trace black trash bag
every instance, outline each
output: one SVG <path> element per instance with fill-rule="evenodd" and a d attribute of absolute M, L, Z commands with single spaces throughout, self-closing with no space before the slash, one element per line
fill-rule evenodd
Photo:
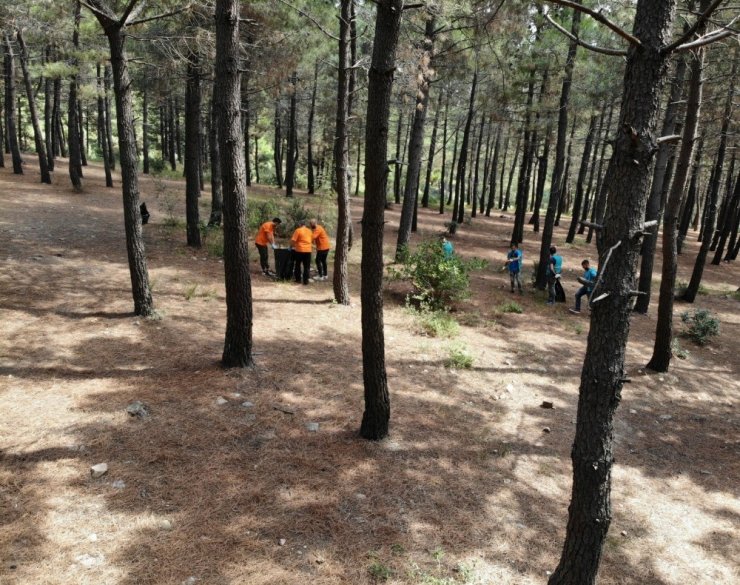
<path fill-rule="evenodd" d="M 555 286 L 555 301 L 559 303 L 566 303 L 566 295 L 563 287 L 560 281 L 560 279 L 556 279 Z"/>
<path fill-rule="evenodd" d="M 140 212 L 142 220 L 142 225 L 146 225 L 147 224 L 150 217 L 150 213 L 148 211 L 145 203 L 141 203 L 140 208 Z"/>
<path fill-rule="evenodd" d="M 275 266 L 276 278 L 280 280 L 289 280 L 293 278 L 294 260 L 292 250 L 285 248 L 279 248 L 274 250 Z"/>

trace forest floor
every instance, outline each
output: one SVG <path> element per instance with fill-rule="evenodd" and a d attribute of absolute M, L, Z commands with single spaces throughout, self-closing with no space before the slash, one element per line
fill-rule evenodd
<path fill-rule="evenodd" d="M 547 307 L 540 292 L 514 296 L 523 314 L 504 313 L 503 304 L 511 300 L 506 274 L 500 273 L 512 224 L 511 214 L 495 214 L 462 227 L 454 243 L 459 254 L 488 258 L 490 267 L 472 276 L 473 298 L 455 307 L 461 331 L 455 339 L 424 337 L 394 284 L 386 295 L 386 347 L 392 414 L 390 438 L 376 444 L 357 437 L 363 406 L 360 342 L 359 241 L 351 253 L 353 306 L 332 305 L 331 281 L 306 287 L 269 281 L 260 274 L 251 247 L 256 369 L 225 371 L 219 366 L 225 323 L 223 264 L 217 257 L 184 247 L 184 228 L 166 226 L 168 213 L 183 215 L 184 183 L 143 178 L 141 189 L 153 218 L 144 230 L 158 320 L 134 319 L 124 241 L 120 188 L 105 189 L 99 166 L 86 167 L 85 192 L 73 193 L 62 160 L 51 187 L 40 184 L 29 154 L 24 177 L 0 168 L 0 519 L 0 581 L 3 585 L 286 584 L 542 584 L 556 564 L 563 541 L 571 483 L 570 447 L 573 439 L 579 378 L 589 325 L 588 314 L 570 315 L 565 306 Z M 625 386 L 616 419 L 616 462 L 613 473 L 613 519 L 603 556 L 600 584 L 736 584 L 740 576 L 740 470 L 739 443 L 740 354 L 740 263 L 705 268 L 705 293 L 694 303 L 720 315 L 722 334 L 704 349 L 680 339 L 689 356 L 675 360 L 668 375 L 644 372 L 654 337 L 655 301 L 648 316 L 633 316 L 626 363 L 632 383 Z M 574 246 L 562 245 L 570 305 L 581 258 L 596 254 L 581 238 Z M 474 357 L 471 369 L 455 370 L 444 367 L 451 349 L 464 347 Z M 420 210 L 420 237 L 440 232 L 443 219 L 432 210 Z M 680 258 L 679 280 L 687 281 L 697 249 L 694 235 Z M 528 225 L 524 244 L 526 279 L 539 244 Z M 399 206 L 388 212 L 387 255 L 393 257 Z M 145 419 L 129 417 L 125 407 L 139 399 L 152 413 Z M 249 196 L 281 198 L 276 188 L 256 187 Z M 92 480 L 90 465 L 107 462 L 108 474 Z M 679 314 L 690 307 L 677 302 L 675 320 L 680 331 Z M 360 216 L 361 200 L 352 203 L 355 222 Z M 565 228 L 556 229 L 555 243 L 563 243 Z M 210 196 L 204 192 L 203 213 L 207 217 Z M 542 400 L 553 401 L 555 409 L 541 409 Z"/>

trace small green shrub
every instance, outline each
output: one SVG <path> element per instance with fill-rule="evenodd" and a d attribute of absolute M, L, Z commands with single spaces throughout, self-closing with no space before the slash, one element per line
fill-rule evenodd
<path fill-rule="evenodd" d="M 442 242 L 437 240 L 429 240 L 421 243 L 413 252 L 404 251 L 401 260 L 402 264 L 400 269 L 393 269 L 390 273 L 391 277 L 409 279 L 416 290 L 410 299 L 416 301 L 421 305 L 426 305 L 432 310 L 440 310 L 452 301 L 465 299 L 469 297 L 469 275 L 471 271 L 483 269 L 487 263 L 481 259 L 464 260 L 454 253 L 451 257 L 446 257 L 442 246 Z"/>
<path fill-rule="evenodd" d="M 689 351 L 681 347 L 678 339 L 674 338 L 671 343 L 671 349 L 672 355 L 679 359 L 684 360 L 688 358 L 690 354 Z"/>
<path fill-rule="evenodd" d="M 717 336 L 720 331 L 720 322 L 718 317 L 710 311 L 706 309 L 698 309 L 692 313 L 688 311 L 684 312 L 681 316 L 681 320 L 688 327 L 684 332 L 685 336 L 690 338 L 697 344 L 702 346 L 708 344 L 711 338 Z"/>
<path fill-rule="evenodd" d="M 464 345 L 460 344 L 460 345 L 451 346 L 449 349 L 449 355 L 444 363 L 445 367 L 452 369 L 470 369 L 473 365 L 473 359 L 472 355 L 468 353 Z"/>
<path fill-rule="evenodd" d="M 224 247 L 223 232 L 221 228 L 213 226 L 215 227 L 208 227 L 202 231 L 204 242 L 204 246 L 209 256 L 214 256 L 218 258 L 223 258 L 224 254 Z"/>
<path fill-rule="evenodd" d="M 499 309 L 501 313 L 507 313 L 522 314 L 524 311 L 523 307 L 514 301 L 510 301 L 500 305 Z"/>
<path fill-rule="evenodd" d="M 414 316 L 419 327 L 423 333 L 431 337 L 450 338 L 457 336 L 459 333 L 459 324 L 446 310 L 432 310 L 426 307 L 418 309 L 410 309 Z"/>
<path fill-rule="evenodd" d="M 311 211 L 298 199 L 292 199 L 284 214 L 285 215 L 284 226 L 286 233 L 291 234 L 298 227 L 300 223 L 309 219 L 312 217 Z"/>
<path fill-rule="evenodd" d="M 368 571 L 371 577 L 377 581 L 387 581 L 391 577 L 393 573 L 392 569 L 388 567 L 381 562 L 377 560 L 368 566 Z"/>
<path fill-rule="evenodd" d="M 188 302 L 189 301 L 194 297 L 198 286 L 197 284 L 194 284 L 187 287 L 186 286 L 185 294 L 185 298 Z"/>
<path fill-rule="evenodd" d="M 247 210 L 248 226 L 251 233 L 256 232 L 263 223 L 270 220 L 274 217 L 279 217 L 280 213 L 280 206 L 275 200 L 257 201 L 249 200 L 247 206 Z"/>

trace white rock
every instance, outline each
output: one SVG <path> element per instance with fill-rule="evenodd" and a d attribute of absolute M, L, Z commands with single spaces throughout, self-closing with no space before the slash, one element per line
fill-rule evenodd
<path fill-rule="evenodd" d="M 254 405 L 255 404 L 250 401 L 244 401 L 246 402 L 242 402 L 241 406 L 245 408 L 252 408 Z"/>
<path fill-rule="evenodd" d="M 113 488 L 118 489 L 122 489 L 126 487 L 126 485 L 124 481 L 119 479 L 115 481 L 111 484 Z"/>
<path fill-rule="evenodd" d="M 663 420 L 670 420 L 673 418 L 672 415 L 664 414 L 662 416 L 661 414 L 659 418 Z"/>
<path fill-rule="evenodd" d="M 360 500 L 364 500 L 368 497 L 365 494 L 361 493 L 356 493 L 355 496 L 356 499 Z"/>
<path fill-rule="evenodd" d="M 102 554 L 92 555 L 85 553 L 86 554 L 78 555 L 75 559 L 78 563 L 87 568 L 90 568 L 98 566 L 104 563 L 105 558 Z"/>
<path fill-rule="evenodd" d="M 223 405 L 228 403 L 228 400 L 220 396 L 216 398 L 216 404 L 219 405 Z"/>
<path fill-rule="evenodd" d="M 181 585 L 193 585 L 198 582 L 198 578 L 194 576 L 189 576 L 186 580 L 182 581 Z"/>
<path fill-rule="evenodd" d="M 637 414 L 637 411 L 634 409 L 630 409 L 629 412 L 631 414 Z"/>
<path fill-rule="evenodd" d="M 313 432 L 317 432 L 319 429 L 319 423 L 315 422 L 310 422 L 305 424 L 308 431 Z"/>
<path fill-rule="evenodd" d="M 92 542 L 96 542 L 98 539 L 98 538 L 97 534 L 93 533 L 92 533 L 88 535 L 88 540 Z"/>
<path fill-rule="evenodd" d="M 90 473 L 93 478 L 98 478 L 104 476 L 108 471 L 108 465 L 105 463 L 100 463 L 90 467 Z"/>
<path fill-rule="evenodd" d="M 286 543 L 286 539 L 282 538 L 281 537 L 278 541 L 279 546 L 284 546 Z"/>
<path fill-rule="evenodd" d="M 173 525 L 171 521 L 168 519 L 163 519 L 159 521 L 158 525 L 161 530 L 169 531 L 173 529 Z"/>
<path fill-rule="evenodd" d="M 510 393 L 511 393 L 514 391 L 514 387 L 512 384 L 508 384 L 506 387 L 506 391 Z"/>

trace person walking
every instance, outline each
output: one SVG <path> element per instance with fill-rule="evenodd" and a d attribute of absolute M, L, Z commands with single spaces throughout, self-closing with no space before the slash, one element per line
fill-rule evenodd
<path fill-rule="evenodd" d="M 274 236 L 276 227 L 282 223 L 280 218 L 275 217 L 270 221 L 264 222 L 259 229 L 255 240 L 255 244 L 258 250 L 261 268 L 264 275 L 270 275 L 269 265 L 268 245 L 275 249 Z"/>
<path fill-rule="evenodd" d="M 518 244 L 512 241 L 510 250 L 507 254 L 507 258 L 506 265 L 507 265 L 510 277 L 511 289 L 511 293 L 515 293 L 515 284 L 518 288 L 519 295 L 523 294 L 520 276 L 523 259 L 523 252 L 518 248 Z"/>
<path fill-rule="evenodd" d="M 548 305 L 553 305 L 556 300 L 556 287 L 562 271 L 562 264 L 563 260 L 561 256 L 557 254 L 557 250 L 555 246 L 551 246 L 549 250 L 550 254 L 547 267 L 546 273 L 548 288 Z"/>
<path fill-rule="evenodd" d="M 590 262 L 587 258 L 582 261 L 582 266 L 584 270 L 584 275 L 578 280 L 582 285 L 575 294 L 575 307 L 568 310 L 574 314 L 579 314 L 581 309 L 581 300 L 583 296 L 586 296 L 589 300 L 598 276 L 596 269 L 590 267 Z"/>
<path fill-rule="evenodd" d="M 313 234 L 310 228 L 306 226 L 306 222 L 302 221 L 294 232 L 291 238 L 291 250 L 293 251 L 294 263 L 294 276 L 296 284 L 301 282 L 305 285 L 308 285 L 313 237 Z"/>
<path fill-rule="evenodd" d="M 329 237 L 324 227 L 318 224 L 317 219 L 312 219 L 309 224 L 312 231 L 312 238 L 315 243 L 317 253 L 315 261 L 318 275 L 316 279 L 324 281 L 328 279 L 327 258 L 330 250 L 330 242 Z"/>

